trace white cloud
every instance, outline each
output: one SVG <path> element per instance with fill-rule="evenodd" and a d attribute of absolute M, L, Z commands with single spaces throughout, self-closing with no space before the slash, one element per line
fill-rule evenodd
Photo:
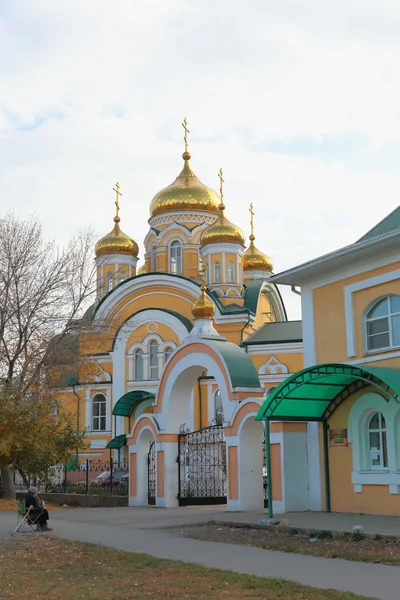
<path fill-rule="evenodd" d="M 91 223 L 102 236 L 112 227 L 113 205 L 112 185 L 119 179 L 123 192 L 121 216 L 124 230 L 141 242 L 147 231 L 148 206 L 154 194 L 174 179 L 181 167 L 181 118 L 186 115 L 191 125 L 190 143 L 195 171 L 204 182 L 216 188 L 218 167 L 224 167 L 228 218 L 246 228 L 248 203 L 255 203 L 257 244 L 274 258 L 276 272 L 355 240 L 396 206 L 400 180 L 396 167 L 400 138 L 398 64 L 400 56 L 400 5 L 393 0 L 325 0 L 270 0 L 202 2 L 175 0 L 120 0 L 114 3 L 104 0 L 56 2 L 49 0 L 15 0 L 0 12 L 0 173 L 2 209 L 12 205 L 23 214 L 34 211 L 40 216 L 47 233 L 65 240 L 77 229 Z M 289 316 L 299 316 L 299 299 L 288 295 Z"/>

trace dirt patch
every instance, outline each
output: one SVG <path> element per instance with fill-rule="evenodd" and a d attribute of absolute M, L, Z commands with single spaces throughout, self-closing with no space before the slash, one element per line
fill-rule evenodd
<path fill-rule="evenodd" d="M 160 600 L 165 598 L 175 600 L 366 600 L 363 596 L 327 590 L 319 590 L 276 579 L 267 579 L 204 568 L 194 565 L 172 561 L 168 561 L 93 545 L 57 539 L 40 534 L 25 540 L 16 539 L 0 541 L 0 595 L 1 599 L 28 600 L 35 598 L 42 600 Z"/>
<path fill-rule="evenodd" d="M 329 531 L 321 531 L 308 534 L 295 528 L 268 528 L 234 527 L 216 523 L 210 523 L 199 526 L 169 529 L 176 534 L 191 538 L 209 541 L 229 543 L 285 552 L 310 555 L 327 558 L 340 558 L 348 560 L 387 564 L 388 565 L 400 565 L 400 539 L 377 536 L 373 538 L 364 536 L 362 532 L 346 533 L 334 535 Z"/>
<path fill-rule="evenodd" d="M 10 500 L 0 499 L 0 510 L 15 511 L 16 513 L 18 505 L 18 504 L 17 500 Z M 46 502 L 46 507 L 49 511 L 58 510 L 67 510 L 72 507 L 64 507 L 50 502 Z"/>

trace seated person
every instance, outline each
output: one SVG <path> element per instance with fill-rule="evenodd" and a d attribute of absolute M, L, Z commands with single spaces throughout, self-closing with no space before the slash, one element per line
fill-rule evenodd
<path fill-rule="evenodd" d="M 25 496 L 25 505 L 27 510 L 32 507 L 29 514 L 34 519 L 39 516 L 38 522 L 42 531 L 50 531 L 52 530 L 47 524 L 49 517 L 48 511 L 42 506 L 38 494 L 38 488 L 31 486 Z"/>

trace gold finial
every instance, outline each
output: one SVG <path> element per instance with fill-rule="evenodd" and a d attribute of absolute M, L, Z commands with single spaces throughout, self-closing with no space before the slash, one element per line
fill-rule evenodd
<path fill-rule="evenodd" d="M 188 159 L 189 157 L 190 159 L 190 155 L 188 151 L 188 141 L 187 134 L 190 133 L 188 126 L 187 118 L 185 117 L 182 123 L 182 125 L 184 129 L 184 140 L 185 146 L 184 157 L 185 159 L 185 155 L 189 155 Z"/>
<path fill-rule="evenodd" d="M 206 282 L 206 274 L 208 267 L 208 265 L 204 265 L 204 263 L 202 260 L 199 269 L 199 274 L 202 283 L 201 288 L 202 291 L 206 291 L 207 287 Z"/>
<path fill-rule="evenodd" d="M 119 191 L 120 187 L 119 183 L 117 181 L 114 188 L 113 186 L 113 191 L 115 191 L 116 195 L 115 206 L 116 204 L 116 216 L 114 217 L 114 221 L 117 222 L 121 221 L 120 220 L 119 215 L 120 206 L 119 205 L 119 196 L 122 196 L 122 193 Z"/>
<path fill-rule="evenodd" d="M 201 288 L 201 292 L 199 297 L 197 301 L 192 305 L 192 313 L 195 319 L 199 318 L 206 319 L 212 319 L 215 313 L 215 307 L 209 299 L 206 294 L 207 288 L 205 276 L 208 266 L 202 262 L 199 270 L 199 274 L 202 280 Z"/>
<path fill-rule="evenodd" d="M 253 241 L 254 241 L 255 238 L 254 233 L 254 221 L 253 219 L 255 215 L 253 208 L 253 204 L 251 202 L 249 210 L 250 214 L 250 223 L 251 231 L 250 240 Z"/>
<path fill-rule="evenodd" d="M 223 172 L 221 167 L 218 174 L 218 176 L 220 180 L 220 203 L 219 207 L 220 211 L 222 211 L 226 208 L 225 207 L 223 200 L 224 193 L 223 190 L 223 185 L 225 181 L 224 182 L 223 176 Z"/>

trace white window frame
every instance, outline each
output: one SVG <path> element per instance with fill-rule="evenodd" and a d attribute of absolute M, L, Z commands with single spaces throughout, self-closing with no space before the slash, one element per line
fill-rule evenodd
<path fill-rule="evenodd" d="M 168 346 L 163 350 L 164 358 L 164 365 L 167 364 L 168 361 L 174 350 L 172 347 L 173 346 Z"/>
<path fill-rule="evenodd" d="M 365 349 L 367 354 L 372 354 L 395 348 L 399 348 L 400 344 L 393 344 L 393 332 L 392 317 L 396 316 L 400 316 L 400 311 L 396 312 L 392 312 L 391 307 L 391 297 L 399 297 L 395 294 L 392 294 L 380 297 L 373 302 L 367 309 L 364 320 L 364 329 Z M 369 339 L 386 332 L 382 332 L 379 334 L 368 334 L 368 324 L 387 318 L 388 323 L 389 345 L 375 348 L 369 348 Z M 388 311 L 386 315 L 369 318 L 368 316 L 380 302 L 385 300 L 387 300 L 388 304 Z"/>
<path fill-rule="evenodd" d="M 143 354 L 144 354 L 142 349 L 138 348 L 133 354 L 133 370 L 134 380 L 137 381 L 142 381 L 144 377 L 144 365 Z M 141 359 L 141 373 L 139 372 L 138 374 L 138 359 L 139 355 Z M 141 378 L 137 376 L 141 374 Z"/>
<path fill-rule="evenodd" d="M 182 275 L 182 245 L 179 240 L 175 240 L 171 242 L 169 247 L 170 253 L 170 273 L 178 275 Z"/>
<path fill-rule="evenodd" d="M 107 431 L 107 400 L 106 396 L 102 393 L 96 393 L 92 399 L 91 422 L 91 429 L 93 432 L 98 431 L 100 432 Z M 94 406 L 99 404 L 99 414 L 97 415 L 94 414 Z M 104 427 L 102 427 L 102 420 L 104 420 Z M 95 427 L 95 418 L 97 420 L 97 424 Z M 102 399 L 96 400 L 99 396 Z"/>
<path fill-rule="evenodd" d="M 228 262 L 228 281 L 229 283 L 233 283 L 234 281 L 234 270 L 235 272 L 234 262 L 230 260 Z"/>
<path fill-rule="evenodd" d="M 158 354 L 158 350 L 159 346 L 156 340 L 152 340 L 149 344 L 149 364 L 150 380 L 159 380 L 159 371 Z M 156 348 L 156 352 L 152 354 L 152 349 Z M 152 363 L 152 359 L 155 359 L 153 365 Z"/>
<path fill-rule="evenodd" d="M 214 283 L 219 284 L 217 283 L 221 283 L 221 264 L 219 261 L 215 261 L 214 264 Z"/>
<path fill-rule="evenodd" d="M 126 278 L 126 273 L 125 271 L 121 271 L 120 274 L 120 283 L 123 283 L 121 282 L 126 281 L 127 277 Z"/>
<path fill-rule="evenodd" d="M 380 411 L 377 411 L 371 415 L 369 419 L 368 432 L 368 444 L 370 456 L 369 455 L 370 462 L 369 466 L 371 470 L 384 471 L 388 471 L 388 464 L 384 465 L 384 454 L 383 449 L 385 445 L 386 449 L 386 456 L 388 462 L 387 434 L 387 429 L 386 420 L 383 415 Z M 371 434 L 378 433 L 379 437 L 379 451 L 377 448 L 377 458 L 373 459 L 372 454 L 371 435 Z M 379 423 L 378 428 L 371 428 L 371 421 L 377 414 Z M 374 465 L 373 460 L 379 460 L 379 465 Z M 382 419 L 384 420 L 385 425 L 383 428 Z"/>

